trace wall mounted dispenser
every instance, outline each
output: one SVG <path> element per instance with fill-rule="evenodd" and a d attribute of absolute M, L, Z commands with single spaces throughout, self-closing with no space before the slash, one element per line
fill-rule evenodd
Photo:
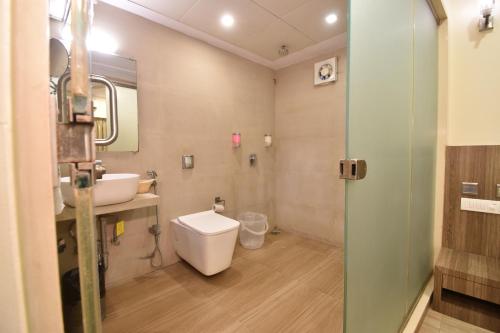
<path fill-rule="evenodd" d="M 272 136 L 269 134 L 265 134 L 264 137 L 264 146 L 267 147 L 271 147 L 272 145 Z"/>
<path fill-rule="evenodd" d="M 236 132 L 232 134 L 232 144 L 233 148 L 239 148 L 241 145 L 241 134 L 238 132 Z"/>

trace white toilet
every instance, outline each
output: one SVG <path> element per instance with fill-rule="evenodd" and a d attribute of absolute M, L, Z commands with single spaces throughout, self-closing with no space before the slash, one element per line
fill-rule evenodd
<path fill-rule="evenodd" d="M 173 237 L 175 250 L 179 256 L 188 262 L 195 268 L 203 274 L 207 276 L 213 275 L 222 271 L 230 267 L 238 233 L 239 222 L 216 213 L 212 210 L 178 217 L 171 221 L 173 225 Z"/>

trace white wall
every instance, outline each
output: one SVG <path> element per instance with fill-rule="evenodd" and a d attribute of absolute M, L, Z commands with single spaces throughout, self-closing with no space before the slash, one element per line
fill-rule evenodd
<path fill-rule="evenodd" d="M 497 20 L 495 29 L 489 32 L 479 32 L 477 25 L 479 16 L 480 0 L 445 0 L 448 17 L 448 46 L 449 50 L 448 67 L 449 88 L 448 93 L 448 145 L 495 145 L 500 144 L 500 104 L 499 100 L 500 92 L 500 21 Z M 496 7 L 500 7 L 499 2 Z"/>
<path fill-rule="evenodd" d="M 2 283 L 0 287 L 0 297 L 3 301 L 0 305 L 0 331 L 7 332 L 27 332 L 27 313 L 26 306 L 22 291 L 22 268 L 20 262 L 20 243 L 16 209 L 17 205 L 15 193 L 14 174 L 14 143 L 13 136 L 14 126 L 12 121 L 13 107 L 11 76 L 12 56 L 10 52 L 12 45 L 10 21 L 10 1 L 0 0 L 0 70 L 1 74 L 0 79 L 0 126 L 0 230 L 0 269 L 2 273 Z"/>

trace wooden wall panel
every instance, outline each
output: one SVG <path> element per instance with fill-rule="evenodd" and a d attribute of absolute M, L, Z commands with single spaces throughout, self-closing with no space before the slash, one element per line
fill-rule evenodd
<path fill-rule="evenodd" d="M 499 200 L 496 196 L 496 184 L 500 184 L 500 146 L 449 146 L 446 150 L 446 168 L 444 214 L 443 229 L 443 247 L 449 248 L 472 253 L 500 258 L 500 215 L 464 211 L 460 211 L 460 200 L 462 196 L 480 199 Z M 479 194 L 475 196 L 461 195 L 461 182 L 479 182 Z"/>

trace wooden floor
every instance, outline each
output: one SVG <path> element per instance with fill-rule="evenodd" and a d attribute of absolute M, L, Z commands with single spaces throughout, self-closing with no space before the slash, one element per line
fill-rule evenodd
<path fill-rule="evenodd" d="M 492 331 L 486 330 L 459 320 L 445 315 L 430 309 L 429 309 L 426 314 L 423 321 L 418 333 L 488 333 Z"/>
<path fill-rule="evenodd" d="M 107 291 L 106 298 L 107 316 L 104 322 L 104 332 L 273 332 L 342 332 L 343 312 L 343 253 L 341 249 L 286 233 L 278 235 L 269 235 L 263 248 L 256 250 L 246 250 L 237 245 L 231 268 L 213 277 L 204 277 L 184 262 L 173 265 Z"/>

